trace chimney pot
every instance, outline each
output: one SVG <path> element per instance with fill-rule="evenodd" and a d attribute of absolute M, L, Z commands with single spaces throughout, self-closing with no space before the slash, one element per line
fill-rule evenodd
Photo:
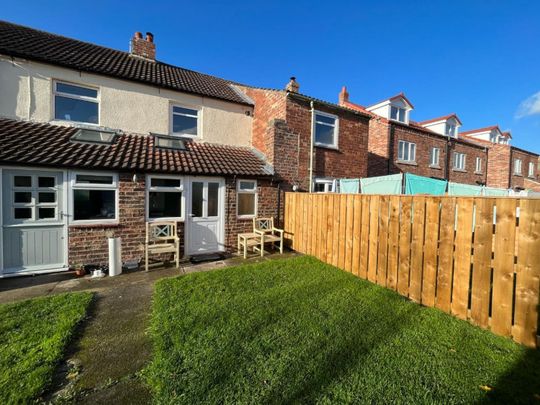
<path fill-rule="evenodd" d="M 134 38 L 138 39 L 142 39 L 142 33 L 140 32 L 135 32 L 134 34 Z"/>
<path fill-rule="evenodd" d="M 347 90 L 346 86 L 343 86 L 341 91 L 339 94 L 339 104 L 342 105 L 349 101 L 349 94 L 347 91 Z"/>
<path fill-rule="evenodd" d="M 154 35 L 152 33 L 148 32 L 146 34 L 146 41 L 152 43 L 153 43 L 154 39 Z"/>
<path fill-rule="evenodd" d="M 148 32 L 146 33 L 146 37 L 147 38 L 143 39 L 142 33 L 137 31 L 131 40 L 130 45 L 130 54 L 136 56 L 144 58 L 150 60 L 155 61 L 156 54 L 155 43 L 153 42 L 154 38 L 152 33 Z"/>
<path fill-rule="evenodd" d="M 300 86 L 296 80 L 296 77 L 292 76 L 294 77 L 291 77 L 289 82 L 286 86 L 286 90 L 290 92 L 298 93 L 299 91 Z"/>

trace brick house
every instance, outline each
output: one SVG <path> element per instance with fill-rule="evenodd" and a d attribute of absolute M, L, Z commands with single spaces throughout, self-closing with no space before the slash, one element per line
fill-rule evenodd
<path fill-rule="evenodd" d="M 252 144 L 251 136 L 254 106 L 251 100 L 226 80 L 156 61 L 156 47 L 153 35 L 136 33 L 131 40 L 130 52 L 123 52 L 9 23 L 0 21 L 0 171 L 0 277 L 63 270 L 76 263 L 104 263 L 107 258 L 107 236 L 121 236 L 124 261 L 141 260 L 146 221 L 177 220 L 184 256 L 234 249 L 237 232 L 250 231 L 253 216 L 277 216 L 278 187 L 273 168 Z"/>
<path fill-rule="evenodd" d="M 475 142 L 482 144 L 488 148 L 488 170 L 487 185 L 492 187 L 513 189 L 518 190 L 527 189 L 540 192 L 540 175 L 538 171 L 538 163 L 539 155 L 533 152 L 527 151 L 510 145 L 512 138 L 511 132 L 502 132 L 498 125 L 471 130 L 462 133 L 462 136 Z"/>
<path fill-rule="evenodd" d="M 344 86 L 339 95 L 340 105 L 368 113 L 372 116 L 369 126 L 368 159 L 368 173 L 369 177 L 400 173 L 411 173 L 428 177 L 475 185 L 486 183 L 487 148 L 483 145 L 462 138 L 459 134 L 460 121 L 456 114 L 449 115 L 420 122 L 411 121 L 410 114 L 415 108 L 403 93 L 367 107 L 351 102 L 347 91 Z"/>
<path fill-rule="evenodd" d="M 283 181 L 283 189 L 306 191 L 310 189 L 310 178 L 312 190 L 319 192 L 335 192 L 335 179 L 366 177 L 368 172 L 368 137 L 370 114 L 343 106 L 331 103 L 301 94 L 295 78 L 291 78 L 285 89 L 265 89 L 246 86 L 238 86 L 254 103 L 253 133 L 253 146 L 262 152 L 274 169 L 276 177 Z"/>

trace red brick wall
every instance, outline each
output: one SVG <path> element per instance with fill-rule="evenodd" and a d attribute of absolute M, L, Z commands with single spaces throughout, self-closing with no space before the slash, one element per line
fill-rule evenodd
<path fill-rule="evenodd" d="M 530 190 L 537 192 L 540 192 L 540 182 L 532 180 L 528 178 L 524 178 L 524 188 Z"/>
<path fill-rule="evenodd" d="M 371 177 L 380 176 L 388 174 L 389 168 L 388 160 L 389 152 L 389 141 L 390 137 L 388 121 L 380 117 L 375 116 L 370 121 L 369 126 L 368 149 L 368 176 Z"/>
<path fill-rule="evenodd" d="M 511 188 L 527 188 L 525 180 L 529 179 L 533 181 L 538 181 L 538 156 L 516 148 L 512 148 L 512 153 L 511 151 L 512 160 L 509 168 L 512 174 L 511 183 Z M 522 166 L 521 175 L 516 175 L 514 172 L 514 162 L 517 158 L 522 160 Z M 533 177 L 528 177 L 529 163 L 533 163 L 535 168 L 535 172 Z"/>
<path fill-rule="evenodd" d="M 484 144 L 488 146 L 488 162 L 487 185 L 491 187 L 502 188 L 509 188 L 510 164 L 510 146 L 485 142 Z"/>
<path fill-rule="evenodd" d="M 450 166 L 449 181 L 466 184 L 470 184 L 474 185 L 481 184 L 486 184 L 487 179 L 486 164 L 488 157 L 487 151 L 482 147 L 478 147 L 457 142 L 452 142 L 450 157 Z M 465 171 L 460 171 L 453 168 L 453 152 L 464 153 L 466 156 L 465 161 Z M 476 158 L 478 157 L 482 158 L 482 172 L 476 172 Z"/>

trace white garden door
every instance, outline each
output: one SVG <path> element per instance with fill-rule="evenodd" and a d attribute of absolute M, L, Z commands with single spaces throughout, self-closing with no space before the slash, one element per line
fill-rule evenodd
<path fill-rule="evenodd" d="M 2 246 L 3 270 L 4 274 L 40 272 L 67 268 L 66 257 L 66 226 L 64 216 L 64 173 L 59 171 L 17 170 L 10 170 L 4 169 L 2 175 Z"/>
<path fill-rule="evenodd" d="M 188 208 L 186 236 L 188 243 L 187 253 L 190 255 L 198 254 L 219 252 L 224 250 L 224 241 L 225 183 L 224 179 L 208 178 L 190 178 L 190 183 L 188 201 Z"/>

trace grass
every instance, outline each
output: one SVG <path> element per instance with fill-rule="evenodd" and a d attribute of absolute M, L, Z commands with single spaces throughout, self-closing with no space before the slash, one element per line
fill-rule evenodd
<path fill-rule="evenodd" d="M 61 359 L 63 351 L 71 336 L 76 326 L 84 317 L 88 306 L 92 298 L 92 293 L 69 293 L 22 301 L 15 303 L 0 305 L 0 403 L 25 403 L 32 402 L 42 394 L 52 378 L 55 367 Z"/>
<path fill-rule="evenodd" d="M 151 331 L 154 347 L 153 360 L 144 373 L 157 403 L 428 403 L 530 402 L 540 399 L 540 352 L 530 350 L 436 310 L 419 306 L 388 290 L 372 284 L 309 257 L 285 259 L 162 280 L 157 284 L 154 299 Z"/>

